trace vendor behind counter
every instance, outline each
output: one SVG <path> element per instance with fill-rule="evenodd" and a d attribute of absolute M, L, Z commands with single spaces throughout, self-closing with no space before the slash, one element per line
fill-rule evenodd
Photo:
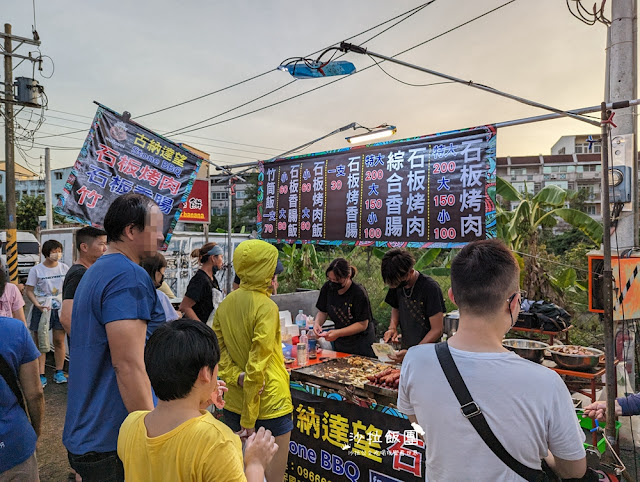
<path fill-rule="evenodd" d="M 317 335 L 334 344 L 336 351 L 346 353 L 371 357 L 376 357 L 371 346 L 375 341 L 375 322 L 372 314 L 370 302 L 365 288 L 352 280 L 357 275 L 357 269 L 349 264 L 344 258 L 337 258 L 329 266 L 326 271 L 327 281 L 321 289 L 316 306 L 319 311 L 315 318 L 314 331 Z M 328 318 L 334 322 L 336 329 L 329 331 L 323 331 L 322 327 Z"/>

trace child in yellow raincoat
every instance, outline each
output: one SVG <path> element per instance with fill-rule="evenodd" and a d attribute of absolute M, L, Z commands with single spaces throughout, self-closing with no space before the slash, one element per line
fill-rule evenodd
<path fill-rule="evenodd" d="M 268 482 L 282 481 L 286 470 L 290 437 L 293 427 L 292 414 L 293 408 L 289 385 L 289 376 L 285 368 L 282 350 L 278 307 L 270 298 L 272 282 L 282 269 L 282 265 L 278 260 L 278 252 L 275 247 L 261 240 L 248 240 L 239 244 L 234 253 L 233 263 L 241 282 L 239 289 L 232 292 L 222 301 L 215 313 L 213 327 L 219 342 L 221 353 L 219 377 L 227 383 L 228 391 L 225 397 L 224 422 L 242 437 L 248 436 L 260 427 L 270 430 L 275 437 L 278 451 L 266 470 L 266 478 Z"/>

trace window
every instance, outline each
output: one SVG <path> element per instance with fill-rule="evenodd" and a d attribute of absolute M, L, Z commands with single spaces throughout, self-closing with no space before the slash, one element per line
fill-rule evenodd
<path fill-rule="evenodd" d="M 586 206 L 585 208 L 585 212 L 590 215 L 595 215 L 596 213 L 596 206 Z"/>
<path fill-rule="evenodd" d="M 56 180 L 62 180 L 63 176 L 63 173 L 61 172 L 55 172 L 54 175 Z"/>
<path fill-rule="evenodd" d="M 601 153 L 601 146 L 599 142 L 592 142 L 590 147 L 589 142 L 583 143 L 577 143 L 575 146 L 575 154 Z"/>
<path fill-rule="evenodd" d="M 525 168 L 513 168 L 512 166 L 511 171 L 511 175 L 513 176 L 526 175 L 527 171 L 527 169 Z"/>
<path fill-rule="evenodd" d="M 559 148 L 558 153 L 560 155 L 564 155 L 566 152 L 566 148 L 564 147 L 560 149 Z"/>
<path fill-rule="evenodd" d="M 227 200 L 228 198 L 228 192 L 223 192 L 225 191 L 219 192 L 221 191 L 215 191 L 217 192 L 212 192 L 212 200 Z"/>

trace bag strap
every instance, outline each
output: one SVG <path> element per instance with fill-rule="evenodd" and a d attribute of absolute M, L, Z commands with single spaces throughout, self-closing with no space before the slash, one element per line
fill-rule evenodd
<path fill-rule="evenodd" d="M 530 482 L 544 480 L 545 474 L 542 470 L 533 469 L 524 465 L 510 455 L 495 435 L 489 426 L 480 408 L 473 399 L 457 368 L 446 342 L 435 344 L 436 355 L 444 373 L 460 405 L 460 410 L 463 416 L 467 418 L 485 443 L 499 459 L 520 476 Z"/>
<path fill-rule="evenodd" d="M 28 413 L 25 406 L 24 399 L 22 392 L 18 384 L 18 381 L 16 375 L 4 357 L 0 353 L 0 374 L 5 380 L 9 386 L 14 395 L 17 399 L 18 403 L 23 410 Z"/>

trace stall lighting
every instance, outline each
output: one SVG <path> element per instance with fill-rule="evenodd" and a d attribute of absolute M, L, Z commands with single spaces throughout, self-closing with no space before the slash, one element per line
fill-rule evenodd
<path fill-rule="evenodd" d="M 379 130 L 368 132 L 364 134 L 357 135 L 345 138 L 351 144 L 360 143 L 364 143 L 384 138 L 393 136 L 397 131 L 396 126 L 387 126 L 384 128 Z"/>

